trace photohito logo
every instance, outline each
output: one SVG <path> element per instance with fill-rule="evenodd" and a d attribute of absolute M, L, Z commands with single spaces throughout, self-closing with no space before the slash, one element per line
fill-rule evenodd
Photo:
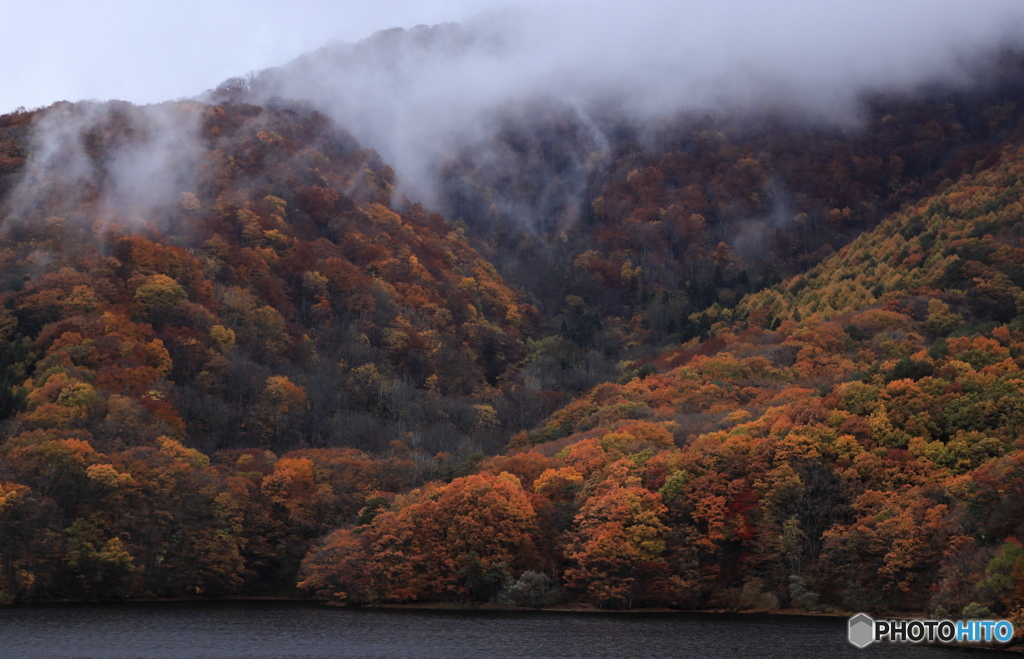
<path fill-rule="evenodd" d="M 863 613 L 859 613 L 848 620 L 848 640 L 860 650 L 877 641 L 902 642 L 918 643 L 922 642 L 961 643 L 1008 643 L 1013 639 L 1014 631 L 1012 623 L 1006 620 L 972 620 L 964 621 L 911 619 L 875 620 Z"/>

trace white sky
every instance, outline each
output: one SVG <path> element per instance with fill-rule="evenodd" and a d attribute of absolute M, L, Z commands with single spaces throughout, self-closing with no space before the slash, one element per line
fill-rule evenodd
<path fill-rule="evenodd" d="M 143 104 L 196 96 L 233 76 L 283 64 L 330 41 L 357 42 L 382 29 L 452 21 L 470 25 L 446 42 L 409 40 L 354 61 L 315 56 L 283 71 L 261 92 L 311 102 L 395 167 L 407 193 L 431 206 L 439 162 L 468 145 L 488 144 L 498 108 L 516 108 L 519 101 L 546 99 L 585 111 L 588 101 L 615 100 L 637 120 L 664 117 L 678 111 L 753 107 L 769 102 L 820 120 L 852 124 L 858 119 L 858 92 L 864 89 L 910 89 L 924 81 L 967 82 L 979 70 L 968 64 L 998 45 L 1024 46 L 1024 0 L 563 0 L 81 0 L 11 0 L 0 14 L 0 113 L 67 101 L 120 99 Z M 175 194 L 190 156 L 188 131 L 153 109 L 154 140 L 119 160 L 123 186 L 113 188 L 123 199 L 158 203 L 161 189 Z M 37 134 L 42 155 L 82 148 L 75 138 L 91 121 L 88 107 L 77 121 L 63 122 L 60 112 Z"/>
<path fill-rule="evenodd" d="M 23 0 L 5 3 L 0 41 L 0 112 L 43 106 L 59 100 L 118 99 L 146 104 L 196 95 L 235 75 L 282 64 L 331 40 L 355 42 L 380 29 L 465 20 L 492 9 L 541 7 L 534 25 L 536 55 L 522 54 L 523 67 L 501 73 L 543 84 L 548 71 L 570 70 L 575 79 L 603 84 L 606 78 L 637 85 L 638 92 L 657 94 L 678 71 L 678 61 L 703 72 L 709 86 L 726 79 L 742 85 L 744 76 L 761 70 L 809 82 L 810 89 L 824 80 L 850 86 L 911 78 L 951 66 L 954 51 L 966 51 L 1013 36 L 1024 36 L 1024 0 L 654 0 L 156 0 Z M 494 85 L 493 72 L 483 82 Z"/>
<path fill-rule="evenodd" d="M 285 62 L 332 39 L 355 42 L 381 29 L 462 20 L 502 2 L 497 0 L 181 0 L 148 2 L 140 0 L 30 0 L 5 3 L 0 47 L 0 114 L 21 106 L 38 108 L 59 100 L 117 99 L 148 103 L 195 95 L 230 77 Z"/>

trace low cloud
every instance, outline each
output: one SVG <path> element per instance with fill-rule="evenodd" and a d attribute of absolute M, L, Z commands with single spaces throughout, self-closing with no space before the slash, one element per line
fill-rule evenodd
<path fill-rule="evenodd" d="M 90 221 L 149 222 L 159 225 L 176 205 L 182 193 L 194 190 L 197 165 L 200 154 L 199 130 L 201 106 L 194 103 L 174 103 L 137 107 L 124 103 L 86 103 L 56 105 L 41 115 L 33 127 L 28 160 L 22 179 L 4 204 L 6 213 L 22 220 L 68 213 L 85 205 L 94 211 Z"/>
<path fill-rule="evenodd" d="M 637 122 L 655 121 L 682 112 L 750 111 L 769 106 L 815 122 L 855 124 L 859 115 L 858 97 L 867 90 L 905 90 L 930 81 L 966 85 L 976 76 L 979 59 L 1001 47 L 1018 45 L 1024 24 L 1024 4 L 1002 0 L 971 3 L 912 0 L 896 3 L 866 0 L 823 3 L 810 0 L 786 0 L 768 5 L 744 0 L 687 3 L 641 0 L 627 4 L 565 1 L 522 9 L 490 11 L 464 23 L 383 32 L 355 45 L 336 43 L 258 76 L 251 90 L 259 101 L 281 98 L 310 101 L 394 165 L 405 185 L 404 192 L 429 203 L 436 198 L 438 173 L 452 153 L 476 151 L 482 161 L 499 162 L 501 155 L 483 153 L 498 127 L 540 103 L 574 113 L 584 125 L 596 125 L 592 118 L 598 108 L 612 108 Z M 603 140 L 595 129 L 594 145 Z"/>
<path fill-rule="evenodd" d="M 528 187 L 532 196 L 528 209 L 512 193 L 498 199 L 507 215 L 524 215 L 528 225 L 543 232 L 572 221 L 579 209 L 566 200 L 583 195 L 591 171 L 601 166 L 609 115 L 643 125 L 681 113 L 744 112 L 769 106 L 808 121 L 856 125 L 860 110 L 858 100 L 865 90 L 905 90 L 930 81 L 966 85 L 976 78 L 984 56 L 1002 47 L 1017 47 L 1024 32 L 1024 4 L 1016 0 L 981 0 L 971 3 L 930 0 L 821 2 L 813 0 L 687 2 L 638 0 L 629 3 L 564 0 L 502 8 L 497 2 L 461 3 L 448 8 L 466 17 L 478 6 L 485 10 L 461 22 L 386 31 L 358 43 L 334 43 L 255 77 L 249 89 L 253 101 L 288 99 L 314 105 L 395 167 L 404 194 L 433 206 L 439 200 L 442 177 L 463 157 L 489 182 Z M 118 118 L 118 105 L 87 103 L 50 109 L 38 125 L 25 180 L 8 204 L 8 210 L 25 215 L 48 194 L 51 204 L 69 205 L 102 181 L 96 208 L 112 214 L 151 214 L 194 185 L 198 114 L 186 104 L 148 105 L 132 115 L 134 138 L 112 146 L 102 163 L 90 150 L 89 135 Z M 568 146 L 542 166 L 559 173 L 552 185 L 513 176 L 517 167 L 552 156 L 535 143 L 515 152 L 494 147 L 494 135 L 511 126 L 526 130 L 535 117 L 542 117 L 554 131 L 539 139 L 556 139 L 558 125 L 572 126 Z M 295 45 L 302 29 L 321 35 L 326 28 L 309 29 L 308 22 L 281 19 L 279 41 Z M 443 5 L 416 6 L 416 17 L 444 14 Z M 228 49 L 247 40 L 244 27 L 218 47 Z M 261 11 L 273 8 L 271 0 L 260 0 Z M 413 12 L 414 2 L 396 8 Z M 339 18 L 325 13 L 323 23 Z"/>

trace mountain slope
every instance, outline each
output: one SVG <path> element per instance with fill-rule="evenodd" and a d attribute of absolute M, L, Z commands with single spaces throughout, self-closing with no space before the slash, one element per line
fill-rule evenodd
<path fill-rule="evenodd" d="M 306 562 L 306 586 L 325 597 L 365 602 L 481 596 L 483 583 L 505 583 L 499 598 L 525 605 L 563 596 L 600 606 L 672 605 L 684 607 L 909 610 L 956 616 L 973 601 L 1019 621 L 1022 611 L 1024 500 L 1019 497 L 1024 451 L 1019 429 L 1024 421 L 1024 332 L 1016 304 L 1024 299 L 1021 242 L 1023 149 L 1007 146 L 1000 162 L 891 217 L 806 274 L 743 299 L 735 310 L 708 312 L 710 340 L 667 353 L 659 361 L 671 369 L 617 385 L 604 384 L 551 416 L 540 428 L 513 441 L 521 450 L 488 461 L 478 476 L 410 495 L 368 523 L 334 533 Z M 534 544 L 513 563 L 503 557 L 520 539 L 473 536 L 468 546 L 425 525 L 413 543 L 399 543 L 407 524 L 442 513 L 425 511 L 470 486 L 497 492 L 500 479 L 510 491 L 501 499 L 520 513 L 499 513 Z M 410 562 L 456 560 L 465 550 L 475 557 L 475 580 L 415 582 L 364 580 L 383 569 L 395 574 Z M 450 583 L 448 592 L 430 590 L 436 583 Z"/>
<path fill-rule="evenodd" d="M 416 206 L 399 213 L 389 208 L 392 173 L 372 153 L 361 149 L 317 114 L 239 106 L 146 108 L 115 106 L 54 108 L 47 113 L 37 143 L 51 139 L 55 124 L 88 137 L 74 180 L 57 163 L 36 161 L 10 201 L 14 216 L 6 218 L 4 272 L 11 289 L 8 304 L 20 322 L 15 331 L 32 339 L 44 356 L 51 346 L 37 337 L 60 338 L 64 325 L 87 338 L 94 319 L 111 313 L 143 327 L 171 353 L 164 386 L 181 406 L 201 392 L 222 400 L 219 415 L 229 424 L 253 428 L 245 410 L 260 393 L 250 390 L 271 375 L 292 377 L 304 388 L 318 377 L 360 388 L 359 378 L 379 377 L 381 386 L 407 381 L 410 391 L 432 389 L 442 396 L 464 396 L 496 382 L 524 353 L 522 334 L 529 327 L 532 311 L 454 231 Z M 267 443 L 275 449 L 310 445 L 337 444 L 311 425 L 346 411 L 344 401 L 312 398 L 310 414 L 295 418 L 296 428 L 272 438 L 242 435 L 241 445 Z M 165 155 L 170 165 L 158 177 L 136 175 L 133 148 L 150 148 L 172 138 L 193 142 Z M 208 449 L 231 445 L 223 429 L 203 428 L 190 410 L 183 411 L 192 436 Z M 195 130 L 165 130 L 165 114 Z M 387 402 L 366 400 L 367 407 Z"/>
<path fill-rule="evenodd" d="M 391 209 L 391 170 L 317 113 L 250 106 L 206 106 L 188 103 L 139 108 L 125 104 L 58 105 L 36 114 L 33 137 L 20 142 L 29 158 L 6 201 L 0 245 L 3 391 L 4 440 L 0 455 L 0 513 L 6 522 L 0 553 L 5 598 L 177 596 L 187 593 L 288 592 L 307 542 L 357 513 L 374 489 L 396 490 L 439 475 L 482 445 L 505 443 L 492 401 L 507 371 L 522 359 L 534 312 L 454 230 L 416 206 Z M 316 483 L 309 458 L 274 455 L 298 449 L 311 449 L 319 464 Z M 387 453 L 377 461 L 343 445 Z"/>
<path fill-rule="evenodd" d="M 543 103 L 507 107 L 491 143 L 446 153 L 438 199 L 456 214 L 447 220 L 404 198 L 392 168 L 308 104 L 250 97 L 247 86 L 221 90 L 220 103 L 66 104 L 0 119 L 0 417 L 3 421 L 0 466 L 0 600 L 305 593 L 352 602 L 489 601 L 533 607 L 566 600 L 605 607 L 844 608 L 959 612 L 973 602 L 1019 617 L 1020 525 L 1021 326 L 1020 183 L 1019 137 L 1019 61 L 1011 56 L 985 85 L 872 98 L 863 130 L 819 127 L 806 131 L 777 116 L 682 117 L 654 126 Z"/>
<path fill-rule="evenodd" d="M 513 75 L 512 63 L 530 58 L 512 27 L 484 22 L 465 26 L 447 25 L 387 30 L 353 46 L 333 45 L 226 87 L 213 95 L 262 103 L 272 99 L 304 99 L 347 126 L 388 157 L 399 173 L 399 190 L 436 208 L 453 222 L 460 219 L 504 278 L 530 295 L 550 333 L 559 333 L 578 352 L 610 362 L 642 355 L 652 345 L 667 346 L 701 333 L 686 318 L 712 304 L 732 305 L 744 294 L 806 269 L 888 215 L 983 162 L 991 164 L 1024 116 L 1022 62 L 1017 52 L 993 50 L 968 61 L 970 84 L 940 76 L 905 85 L 842 90 L 839 95 L 850 100 L 825 113 L 806 97 L 707 106 L 689 98 L 639 114 L 635 106 L 656 95 L 654 90 L 622 92 L 612 71 L 602 84 L 548 88 L 544 76 L 533 86 Z M 466 89 L 459 86 L 492 69 L 510 76 Z M 679 71 L 677 93 L 685 97 L 694 72 Z M 577 300 L 600 322 L 578 317 Z M 527 77 L 536 62 L 524 63 Z"/>

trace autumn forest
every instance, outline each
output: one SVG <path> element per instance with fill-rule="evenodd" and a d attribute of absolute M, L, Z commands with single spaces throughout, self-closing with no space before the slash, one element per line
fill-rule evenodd
<path fill-rule="evenodd" d="M 163 598 L 308 597 L 352 605 L 435 603 L 491 606 L 915 612 L 954 617 L 984 612 L 1024 622 L 1024 57 L 1000 51 L 972 84 L 865 93 L 857 123 L 812 121 L 777 109 L 680 113 L 642 125 L 611 107 L 590 112 L 544 99 L 503 110 L 485 148 L 456 150 L 436 166 L 438 186 L 429 202 L 405 194 L 400 173 L 335 119 L 308 104 L 269 96 L 270 74 L 230 81 L 199 99 L 144 106 L 120 102 L 64 102 L 0 116 L 0 602 Z"/>

